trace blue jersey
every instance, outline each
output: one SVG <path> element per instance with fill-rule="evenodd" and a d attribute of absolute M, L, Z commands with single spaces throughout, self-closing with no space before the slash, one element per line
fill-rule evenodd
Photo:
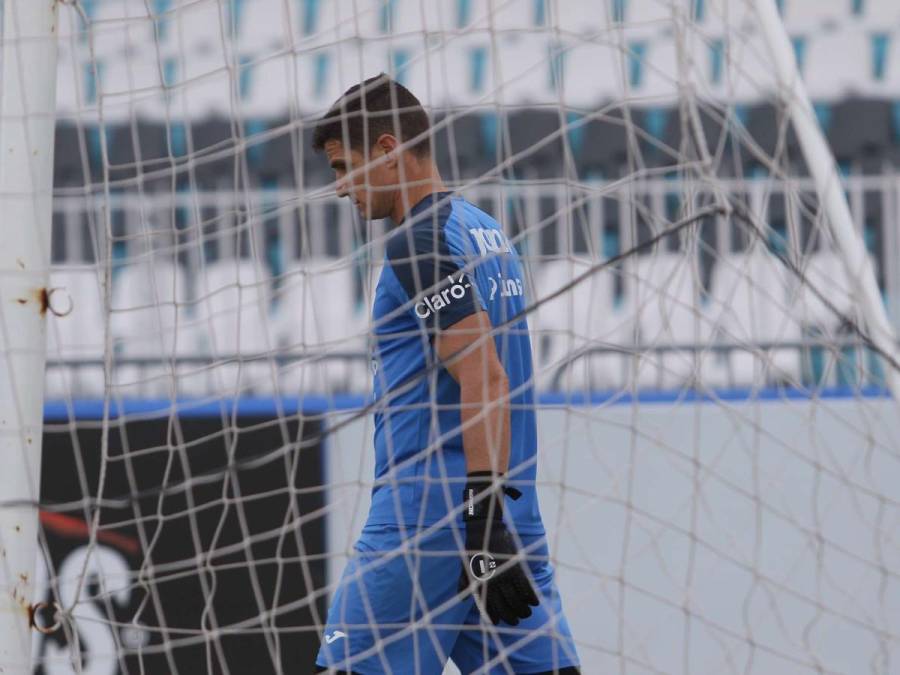
<path fill-rule="evenodd" d="M 495 220 L 471 204 L 448 193 L 435 193 L 421 200 L 387 239 L 384 267 L 376 288 L 373 311 L 373 363 L 376 406 L 374 440 L 376 454 L 375 483 L 367 525 L 450 526 L 459 525 L 462 516 L 449 514 L 460 507 L 466 472 L 461 430 L 460 387 L 436 358 L 434 334 L 483 309 L 496 329 L 494 337 L 496 349 L 508 377 L 511 396 L 511 443 L 508 479 L 523 495 L 517 500 L 506 499 L 507 520 L 524 534 L 543 533 L 535 489 L 537 435 L 533 401 L 531 348 L 526 318 L 521 314 L 526 306 L 524 279 L 518 256 Z"/>

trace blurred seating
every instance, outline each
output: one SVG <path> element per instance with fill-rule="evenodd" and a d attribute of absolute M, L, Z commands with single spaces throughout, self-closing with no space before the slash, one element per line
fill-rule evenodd
<path fill-rule="evenodd" d="M 722 380 L 707 383 L 719 386 L 757 387 L 779 383 L 795 385 L 800 382 L 801 350 L 796 348 L 759 349 L 759 343 L 786 342 L 799 342 L 802 338 L 801 324 L 798 319 L 790 290 L 789 275 L 784 265 L 760 245 L 749 252 L 730 254 L 717 259 L 712 274 L 708 315 L 714 331 L 714 341 L 729 344 L 739 343 L 748 347 L 715 354 L 724 367 L 714 373 Z"/>
<path fill-rule="evenodd" d="M 579 35 L 593 35 L 608 27 L 609 23 L 608 4 L 602 3 L 566 2 L 554 2 L 556 12 L 555 23 L 561 30 Z"/>
<path fill-rule="evenodd" d="M 191 139 L 194 156 L 190 168 L 200 186 L 208 188 L 219 187 L 228 191 L 240 188 L 239 177 L 243 175 L 240 158 L 235 151 L 237 130 L 233 122 L 224 118 L 210 118 L 190 126 Z"/>
<path fill-rule="evenodd" d="M 458 14 L 456 2 L 449 3 L 444 0 L 394 0 L 393 31 L 394 35 L 415 35 L 423 31 L 450 31 L 458 29 Z"/>
<path fill-rule="evenodd" d="M 551 185 L 509 183 L 495 194 L 476 194 L 515 235 L 533 227 L 519 242 L 536 259 L 557 258 L 534 268 L 540 294 L 564 284 L 589 263 L 565 255 L 596 249 L 600 241 L 625 241 L 635 202 L 671 221 L 680 197 L 655 184 L 657 177 L 673 178 L 687 157 L 693 159 L 676 99 L 678 57 L 668 1 L 650 0 L 609 3 L 516 0 L 498 5 L 490 23 L 486 4 L 429 0 L 284 2 L 276 0 L 177 3 L 163 10 L 139 0 L 85 4 L 97 27 L 92 42 L 77 34 L 81 19 L 64 7 L 61 31 L 77 33 L 62 43 L 54 184 L 65 197 L 84 184 L 109 182 L 116 266 L 112 328 L 119 356 L 202 354 L 221 356 L 310 348 L 365 352 L 364 331 L 373 288 L 370 277 L 350 256 L 363 231 L 347 209 L 308 191 L 331 183 L 331 170 L 309 147 L 315 121 L 345 88 L 383 69 L 402 79 L 425 102 L 435 124 L 434 155 L 447 181 L 469 182 L 492 171 L 502 179 L 551 179 Z M 621 280 L 606 274 L 539 310 L 533 320 L 552 335 L 537 346 L 544 385 L 549 368 L 589 344 L 676 344 L 731 335 L 746 342 L 839 333 L 853 311 L 850 286 L 837 255 L 819 251 L 801 261 L 809 281 L 802 285 L 762 251 L 730 253 L 747 246 L 747 230 L 734 222 L 717 231 L 699 271 L 677 254 L 632 257 Z M 897 3 L 784 0 L 780 5 L 819 121 L 844 172 L 872 174 L 900 164 L 900 51 L 889 28 L 900 15 Z M 732 132 L 744 128 L 764 154 L 799 173 L 798 194 L 809 195 L 796 134 L 780 108 L 772 104 L 775 82 L 761 32 L 732 33 L 742 20 L 733 14 L 725 27 L 722 2 L 692 4 L 703 34 L 692 59 L 702 133 L 721 178 L 764 175 L 767 162 L 754 157 Z M 687 350 L 649 351 L 640 357 L 636 384 L 620 373 L 622 355 L 603 354 L 564 370 L 575 386 L 679 387 L 696 379 L 750 383 L 796 378 L 799 367 L 791 350 L 699 358 Z M 877 258 L 890 265 L 894 188 L 848 182 L 853 210 Z M 795 201 L 759 182 L 728 185 L 729 193 L 759 208 L 769 225 L 806 249 L 813 215 L 801 212 Z M 215 391 L 274 391 L 277 381 L 260 361 L 243 365 L 194 366 L 187 381 L 178 371 L 177 391 L 205 392 L 216 377 Z M 104 225 L 100 199 L 71 200 L 53 214 L 68 236 L 54 242 L 54 261 L 85 262 L 88 247 L 72 241 L 101 241 L 90 229 Z M 200 243 L 219 262 L 186 275 L 169 257 L 135 258 L 135 223 L 167 233 L 167 246 Z M 319 365 L 288 365 L 282 384 L 295 393 L 310 387 L 362 389 L 356 362 L 326 361 Z M 570 142 L 577 179 L 586 182 L 640 172 L 640 178 L 590 196 L 570 235 L 559 201 L 563 191 L 594 190 L 555 179 L 571 179 L 563 142 Z M 233 227 L 258 205 L 268 214 L 260 222 L 265 260 L 259 269 L 233 258 L 249 254 Z M 189 187 L 197 192 L 202 233 L 191 218 L 172 218 L 171 194 Z M 161 364 L 155 371 L 117 373 L 140 383 L 140 392 L 167 393 L 171 377 Z M 160 169 L 158 178 L 138 193 L 132 179 Z M 313 254 L 283 275 L 280 261 Z M 78 346 L 80 336 L 62 331 L 60 347 Z M 564 121 L 585 121 L 565 137 L 557 132 Z M 83 296 L 90 279 L 67 280 Z M 702 304 L 702 279 L 709 277 L 709 306 Z M 833 311 L 808 288 L 812 284 L 838 309 Z M 647 234 L 647 219 L 638 217 L 637 237 Z M 271 281 L 262 270 L 268 266 L 281 277 Z M 507 171 L 493 171 L 518 155 Z M 612 300 L 618 283 L 622 307 Z"/>
<path fill-rule="evenodd" d="M 243 3 L 239 28 L 240 44 L 244 53 L 269 54 L 283 52 L 291 42 L 291 34 L 294 27 L 290 10 L 290 3 L 286 3 L 281 0 L 254 0 Z"/>
<path fill-rule="evenodd" d="M 873 378 L 878 378 L 878 367 L 872 360 L 868 350 L 850 346 L 836 347 L 828 344 L 853 339 L 856 335 L 853 325 L 862 320 L 860 303 L 853 279 L 859 274 L 858 270 L 849 276 L 841 256 L 828 248 L 821 248 L 803 258 L 800 265 L 802 278 L 796 279 L 794 291 L 796 300 L 795 311 L 803 327 L 803 332 L 813 343 L 821 339 L 826 346 L 813 347 L 809 350 L 808 371 L 804 373 L 812 384 L 827 386 L 871 383 Z"/>
<path fill-rule="evenodd" d="M 330 354 L 349 352 L 367 354 L 366 320 L 355 310 L 354 271 L 345 259 L 314 259 L 300 262 L 289 269 L 278 281 L 276 314 L 274 319 L 280 351 L 290 355 L 308 353 L 313 355 L 300 361 L 291 360 L 280 368 L 282 394 L 294 395 L 363 389 L 353 379 L 365 378 L 369 362 L 365 357 L 356 363 L 343 358 L 329 358 Z"/>
<path fill-rule="evenodd" d="M 559 112 L 555 110 L 525 110 L 511 113 L 507 119 L 510 141 L 510 156 L 520 156 L 511 166 L 513 173 L 520 178 L 549 178 L 564 175 L 565 153 L 564 144 L 567 138 L 561 131 L 561 122 Z"/>
<path fill-rule="evenodd" d="M 230 259 L 208 264 L 198 271 L 194 304 L 196 325 L 201 333 L 199 352 L 212 358 L 208 374 L 212 392 L 225 396 L 236 396 L 243 394 L 265 395 L 275 393 L 275 375 L 270 358 L 277 345 L 275 329 L 270 323 L 270 279 L 264 265 L 251 259 Z"/>
<path fill-rule="evenodd" d="M 274 183 L 289 186 L 297 185 L 298 181 L 303 184 L 314 186 L 319 185 L 326 170 L 330 172 L 327 162 L 323 157 L 316 156 L 311 145 L 313 127 L 304 125 L 298 121 L 281 118 L 271 123 L 270 134 L 262 148 L 262 157 L 256 168 L 260 176 L 260 184 Z"/>
<path fill-rule="evenodd" d="M 626 0 L 620 4 L 623 11 L 622 16 L 616 16 L 614 11 L 610 12 L 610 17 L 626 25 L 630 32 L 637 34 L 653 34 L 659 32 L 660 28 L 669 24 L 671 20 L 671 7 L 668 3 L 657 0 Z M 610 10 L 614 9 L 614 3 L 607 3 Z"/>
<path fill-rule="evenodd" d="M 815 32 L 836 24 L 843 19 L 849 19 L 851 3 L 823 2 L 819 0 L 785 0 L 782 4 L 782 16 L 784 21 L 790 25 L 811 32 Z"/>
<path fill-rule="evenodd" d="M 591 177 L 611 177 L 618 176 L 621 167 L 627 165 L 628 158 L 631 153 L 628 126 L 621 110 L 615 108 L 593 115 L 585 125 L 584 141 L 577 160 L 579 168 L 579 176 L 583 179 Z"/>
<path fill-rule="evenodd" d="M 156 397 L 173 395 L 178 392 L 174 374 L 174 360 L 179 356 L 196 354 L 197 346 L 187 318 L 187 303 L 188 291 L 185 270 L 165 254 L 147 254 L 135 258 L 114 272 L 109 321 L 116 355 L 129 359 L 147 359 L 150 364 L 118 366 L 115 375 L 115 393 L 122 396 Z"/>
<path fill-rule="evenodd" d="M 900 4 L 891 1 L 867 0 L 861 4 L 861 12 L 857 19 L 865 28 L 873 30 L 882 31 L 888 26 L 896 26 L 900 21 Z M 813 2 L 816 0 L 805 0 L 808 2 Z M 845 13 L 842 19 L 847 18 Z"/>
<path fill-rule="evenodd" d="M 683 127 L 687 129 L 687 120 L 683 118 L 681 111 L 673 109 L 660 109 L 656 110 L 638 111 L 636 117 L 641 120 L 641 127 L 652 136 L 653 126 L 649 118 L 651 114 L 664 115 L 665 126 L 661 141 L 661 147 L 653 147 L 646 139 L 641 142 L 644 149 L 642 154 L 656 165 L 673 167 L 682 161 L 685 154 L 692 156 L 699 156 L 699 149 L 694 137 L 693 131 L 689 131 L 687 140 L 683 135 Z M 728 127 L 728 122 L 734 118 L 735 110 L 724 110 L 714 105 L 700 107 L 697 115 L 702 136 L 710 155 L 729 154 L 732 148 L 727 144 L 734 130 Z M 720 169 L 728 171 L 727 162 Z"/>
<path fill-rule="evenodd" d="M 57 361 L 103 360 L 105 356 L 107 321 L 105 310 L 105 294 L 103 281 L 98 275 L 103 274 L 102 270 L 80 267 L 57 267 L 51 271 L 50 288 L 55 289 L 51 298 L 54 308 L 60 313 L 49 312 L 47 321 L 48 343 L 47 355 L 50 362 Z M 50 398 L 101 398 L 105 392 L 104 366 L 93 364 L 80 366 L 49 368 L 47 372 L 45 397 Z"/>
<path fill-rule="evenodd" d="M 450 180 L 473 178 L 477 177 L 496 166 L 496 157 L 487 151 L 484 136 L 484 124 L 481 115 L 472 113 L 461 113 L 457 111 L 444 116 L 439 116 L 434 122 L 435 129 L 434 142 L 435 159 L 443 176 Z"/>
<path fill-rule="evenodd" d="M 679 64 L 678 49 L 674 40 L 657 37 L 646 42 L 635 41 L 627 45 L 626 61 L 631 89 L 635 94 L 661 100 L 677 100 L 679 81 Z M 662 7 L 662 3 L 654 2 L 657 8 Z"/>
<path fill-rule="evenodd" d="M 805 257 L 801 262 L 801 272 L 804 278 L 798 281 L 799 288 L 797 292 L 798 306 L 798 317 L 804 325 L 827 334 L 834 334 L 845 321 L 844 316 L 854 317 L 856 311 L 853 287 L 840 255 L 828 249 L 817 251 Z"/>
<path fill-rule="evenodd" d="M 798 158 L 802 156 L 798 139 L 786 111 L 781 107 L 776 107 L 768 103 L 764 103 L 751 106 L 747 114 L 746 130 L 754 142 L 767 157 L 781 161 L 785 158 Z M 749 151 L 744 151 L 742 161 L 749 165 L 758 165 L 761 161 Z"/>
<path fill-rule="evenodd" d="M 546 299 L 592 268 L 592 260 L 584 258 L 570 258 L 545 262 L 535 272 L 533 302 L 544 302 L 529 318 L 533 349 L 536 355 L 535 378 L 538 388 L 591 391 L 620 387 L 625 378 L 628 358 L 615 351 L 630 342 L 630 326 L 625 317 L 615 310 L 613 294 L 613 280 L 608 270 L 594 274 L 557 298 Z"/>
<path fill-rule="evenodd" d="M 624 109 L 617 106 L 566 114 L 566 121 L 581 120 L 576 132 L 556 136 L 561 124 L 559 109 L 543 107 L 511 107 L 506 111 L 465 108 L 431 111 L 434 130 L 433 145 L 438 166 L 445 178 L 464 181 L 484 175 L 515 154 L 522 154 L 512 167 L 518 177 L 551 178 L 564 175 L 563 141 L 570 142 L 576 174 L 582 179 L 618 177 L 634 161 L 650 167 L 674 166 L 683 161 L 681 112 L 670 106 L 629 106 L 627 122 Z M 200 188 L 231 188 L 245 181 L 255 185 L 298 185 L 297 160 L 303 164 L 302 185 L 318 188 L 331 182 L 328 167 L 309 147 L 316 120 L 267 115 L 235 119 L 198 114 L 188 126 L 180 120 L 191 112 L 203 86 L 173 97 L 171 121 L 139 117 L 105 126 L 108 181 L 126 188 L 141 170 L 150 189 L 169 189 L 163 178 L 176 166 L 180 176 L 194 175 Z M 833 104 L 819 102 L 815 106 L 833 152 L 843 167 L 854 173 L 877 173 L 900 163 L 900 106 L 892 99 L 852 98 Z M 749 136 L 766 157 L 788 162 L 797 170 L 803 169 L 802 155 L 797 137 L 783 110 L 765 102 L 726 109 L 713 105 L 700 106 L 699 117 L 709 152 L 726 160 L 733 156 L 746 171 L 762 164 L 746 145 L 736 142 Z M 56 131 L 54 178 L 56 187 L 73 187 L 104 180 L 99 129 L 89 123 L 82 127 L 84 150 L 75 123 L 60 122 Z M 720 173 L 730 171 L 735 162 L 723 161 L 717 166 Z M 744 125 L 746 135 L 737 134 L 737 121 Z M 221 80 L 223 73 L 202 76 Z M 84 177 L 86 166 L 94 175 Z M 200 109 L 209 111 L 200 100 Z"/>
<path fill-rule="evenodd" d="M 878 87 L 873 88 L 872 96 L 890 99 L 896 99 L 898 90 L 900 92 L 900 47 L 898 47 L 897 37 L 895 35 L 889 43 L 884 64 L 884 79 Z"/>
<path fill-rule="evenodd" d="M 579 110 L 595 110 L 601 101 L 620 100 L 625 92 L 622 65 L 625 54 L 616 44 L 598 43 L 587 41 L 569 46 L 563 57 L 564 74 L 563 81 L 563 97 L 566 105 Z M 595 6 L 592 12 L 602 16 L 606 11 Z M 583 3 L 559 3 L 563 5 L 580 5 Z"/>
<path fill-rule="evenodd" d="M 502 100 L 508 104 L 519 105 L 526 103 L 530 105 L 553 104 L 558 103 L 559 95 L 554 89 L 551 70 L 553 43 L 548 41 L 547 36 L 528 31 L 506 36 L 496 44 L 496 49 L 492 46 L 491 55 L 495 62 L 494 91 L 502 87 Z"/>
<path fill-rule="evenodd" d="M 663 101 L 650 99 L 674 94 L 676 51 L 669 3 L 658 0 L 633 0 L 601 4 L 571 0 L 549 3 L 520 0 L 493 5 L 489 22 L 485 3 L 471 3 L 466 17 L 456 2 L 401 0 L 365 3 L 349 0 L 286 3 L 281 0 L 259 0 L 225 3 L 203 0 L 158 8 L 140 0 L 89 3 L 87 12 L 96 24 L 89 47 L 99 69 L 105 123 L 150 114 L 153 118 L 246 115 L 248 110 L 234 110 L 233 80 L 243 80 L 241 62 L 250 63 L 249 113 L 282 116 L 298 105 L 304 114 L 318 113 L 350 85 L 381 70 L 392 72 L 392 56 L 402 52 L 409 66 L 408 81 L 429 105 L 439 108 L 478 105 L 479 98 L 503 85 L 502 104 L 519 106 L 559 102 L 549 54 L 561 48 L 565 103 L 580 108 L 596 108 L 604 100 L 623 97 L 622 76 L 631 81 L 628 93 L 656 106 Z M 836 100 L 849 94 L 888 96 L 895 91 L 897 54 L 888 27 L 896 24 L 899 11 L 890 0 L 866 1 L 856 13 L 852 2 L 787 0 L 782 3 L 785 24 L 801 58 L 804 79 L 814 100 Z M 733 33 L 741 12 L 725 12 L 720 3 L 703 2 L 699 24 L 704 38 L 693 42 L 697 82 L 736 102 L 753 103 L 770 98 L 774 81 L 761 31 L 742 31 L 738 45 Z M 85 86 L 68 86 L 85 76 L 87 40 L 64 44 L 61 64 L 60 111 L 66 116 L 91 104 Z M 487 78 L 500 77 L 480 92 L 472 91 L 468 53 L 480 47 L 487 53 Z M 718 42 L 728 43 L 739 77 L 713 77 Z M 875 61 L 887 64 L 880 76 Z"/>
<path fill-rule="evenodd" d="M 881 164 L 881 160 L 887 160 L 887 152 L 893 129 L 892 104 L 885 100 L 869 100 L 850 98 L 833 105 L 831 122 L 829 126 L 828 141 L 836 160 L 840 165 L 856 161 L 861 165 L 870 164 L 874 159 L 878 171 L 884 168 Z"/>
<path fill-rule="evenodd" d="M 482 107 L 486 96 L 495 89 L 495 77 L 490 43 L 478 34 L 461 36 L 427 53 L 413 52 L 420 64 L 410 74 L 407 85 L 430 110 L 438 111 L 469 106 L 476 108 Z"/>
<path fill-rule="evenodd" d="M 109 180 L 114 182 L 133 180 L 139 175 L 169 167 L 170 158 L 166 130 L 163 125 L 141 121 L 132 124 L 115 127 L 109 137 L 107 152 L 109 167 Z"/>
<path fill-rule="evenodd" d="M 83 132 L 74 123 L 60 123 L 56 125 L 55 136 L 54 163 L 54 187 L 76 187 L 90 184 L 91 180 L 90 171 L 90 163 L 85 151 L 82 151 L 82 143 L 86 143 Z"/>
<path fill-rule="evenodd" d="M 150 45 L 155 42 L 154 25 L 148 5 L 138 0 L 125 0 L 117 2 L 92 2 L 86 11 L 92 21 L 103 27 L 95 31 L 92 42 L 92 51 L 99 58 L 123 61 L 129 45 Z"/>
<path fill-rule="evenodd" d="M 678 348 L 687 345 L 707 345 L 713 331 L 700 305 L 699 267 L 692 257 L 684 253 L 656 252 L 629 260 L 624 275 L 624 306 L 627 316 L 636 323 L 639 342 L 642 349 L 636 364 L 634 384 L 642 388 L 673 389 L 691 385 L 710 377 L 709 371 L 715 367 L 715 360 L 707 352 Z"/>
<path fill-rule="evenodd" d="M 531 0 L 512 0 L 504 3 L 495 5 L 492 9 L 494 10 L 493 16 L 494 24 L 502 26 L 511 31 L 522 31 L 536 27 L 535 19 L 536 3 Z"/>
<path fill-rule="evenodd" d="M 836 100 L 851 92 L 865 93 L 872 78 L 870 61 L 868 57 L 871 49 L 869 33 L 854 28 L 850 23 L 845 30 L 823 32 L 806 38 L 802 62 L 802 75 L 805 83 L 812 96 L 826 100 Z M 848 55 L 854 55 L 851 59 Z"/>
<path fill-rule="evenodd" d="M 49 354 L 51 360 L 103 360 L 107 318 L 115 355 L 111 394 L 128 397 L 293 395 L 367 391 L 370 385 L 367 338 L 375 287 L 383 269 L 380 261 L 358 270 L 350 259 L 326 258 L 302 260 L 276 281 L 276 303 L 270 302 L 272 281 L 260 266 L 248 260 L 225 260 L 206 265 L 189 280 L 183 268 L 164 256 L 136 258 L 115 273 L 110 313 L 107 317 L 96 269 L 63 267 L 54 270 L 52 284 L 72 297 L 72 315 L 49 318 Z M 597 272 L 556 298 L 543 300 L 592 268 L 591 259 L 574 257 L 532 263 L 534 283 L 530 298 L 541 305 L 529 316 L 535 358 L 535 381 L 540 390 L 596 391 L 620 388 L 673 389 L 699 384 L 705 387 L 755 387 L 808 382 L 808 347 L 766 345 L 847 336 L 847 320 L 857 316 L 851 286 L 838 255 L 822 250 L 802 259 L 803 283 L 763 247 L 715 257 L 706 304 L 700 302 L 699 271 L 683 253 L 659 253 L 626 260 L 621 308 L 616 304 L 614 271 Z M 98 396 L 104 393 L 103 368 L 97 364 L 51 369 L 47 375 L 48 397 Z M 832 377 L 839 354 L 819 350 L 820 370 Z M 715 342 L 739 347 L 720 350 L 711 347 Z M 134 358 L 148 363 L 123 363 Z"/>
<path fill-rule="evenodd" d="M 355 37 L 374 38 L 383 36 L 390 31 L 391 24 L 383 25 L 386 10 L 393 9 L 394 17 L 401 11 L 396 0 L 392 0 L 393 8 L 387 8 L 388 3 L 383 2 L 362 4 L 355 0 L 328 0 L 320 3 L 323 23 L 320 30 L 329 31 L 334 39 Z M 327 5 L 335 5 L 328 9 Z"/>
<path fill-rule="evenodd" d="M 178 64 L 181 76 L 178 80 L 179 85 L 170 92 L 167 109 L 170 117 L 191 124 L 202 124 L 205 120 L 235 117 L 238 110 L 234 102 L 237 70 L 219 41 L 217 46 L 207 51 L 191 51 L 183 55 Z"/>
<path fill-rule="evenodd" d="M 246 120 L 252 118 L 269 121 L 285 113 L 288 106 L 278 97 L 271 96 L 273 91 L 282 91 L 292 99 L 296 99 L 300 85 L 295 82 L 293 70 L 293 56 L 286 53 L 272 53 L 266 51 L 245 58 L 237 70 L 239 81 L 238 93 L 241 99 L 240 114 Z"/>

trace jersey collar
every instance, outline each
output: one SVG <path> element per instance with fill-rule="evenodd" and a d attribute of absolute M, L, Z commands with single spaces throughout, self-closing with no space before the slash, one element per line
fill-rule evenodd
<path fill-rule="evenodd" d="M 415 218 L 420 214 L 446 199 L 452 197 L 453 193 L 449 191 L 438 191 L 427 195 L 414 205 L 411 208 L 400 224 L 406 223 L 410 218 Z"/>

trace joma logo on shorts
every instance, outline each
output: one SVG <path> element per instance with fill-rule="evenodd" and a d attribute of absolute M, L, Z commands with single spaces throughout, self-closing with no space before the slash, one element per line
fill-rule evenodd
<path fill-rule="evenodd" d="M 415 305 L 414 309 L 416 316 L 422 319 L 428 318 L 435 312 L 451 303 L 455 299 L 459 299 L 465 296 L 466 290 L 471 287 L 471 283 L 467 281 L 464 282 L 465 275 L 461 272 L 458 279 L 454 280 L 452 276 L 446 277 L 452 282 L 450 286 L 431 296 L 427 296 L 420 302 Z"/>
<path fill-rule="evenodd" d="M 335 630 L 332 634 L 326 634 L 325 637 L 326 644 L 330 644 L 339 639 L 348 637 L 345 633 L 339 630 Z"/>

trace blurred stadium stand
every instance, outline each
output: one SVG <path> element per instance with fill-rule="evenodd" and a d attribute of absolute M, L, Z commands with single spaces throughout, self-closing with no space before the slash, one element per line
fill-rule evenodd
<path fill-rule="evenodd" d="M 489 25 L 481 4 L 446 0 L 204 1 L 178 5 L 125 0 L 82 4 L 99 21 L 89 61 L 79 21 L 63 22 L 55 164 L 54 255 L 62 286 L 93 296 L 105 279 L 91 267 L 97 251 L 112 250 L 112 302 L 145 309 L 126 320 L 113 312 L 109 327 L 117 357 L 198 357 L 181 381 L 189 391 L 274 388 L 264 364 L 254 362 L 215 384 L 205 379 L 203 358 L 314 350 L 362 354 L 371 272 L 379 263 L 378 227 L 361 225 L 349 209 L 321 191 L 332 181 L 329 168 L 310 148 L 312 125 L 333 100 L 362 75 L 385 70 L 412 87 L 432 111 L 435 156 L 443 175 L 504 222 L 512 236 L 529 227 L 517 244 L 528 260 L 536 298 L 565 283 L 578 267 L 607 258 L 647 232 L 646 218 L 630 205 L 638 200 L 661 223 L 678 214 L 679 179 L 644 180 L 627 194 L 611 188 L 581 196 L 573 183 L 600 185 L 643 167 L 666 168 L 682 161 L 684 122 L 674 102 L 675 47 L 663 3 L 650 0 L 590 3 L 513 1 Z M 577 303 L 550 302 L 534 315 L 543 387 L 612 387 L 636 376 L 639 387 L 679 387 L 693 374 L 735 386 L 809 378 L 798 352 L 694 353 L 665 346 L 722 339 L 707 329 L 713 325 L 741 340 L 788 341 L 842 330 L 833 312 L 796 292 L 796 281 L 772 270 L 772 258 L 725 223 L 712 223 L 708 249 L 695 262 L 662 250 L 615 268 Z M 866 238 L 886 301 L 900 321 L 899 181 L 894 177 L 900 158 L 900 3 L 888 0 L 855 3 L 785 0 L 780 5 L 820 122 L 846 179 L 851 208 Z M 773 251 L 791 245 L 838 298 L 849 291 L 824 243 L 809 239 L 809 222 L 817 212 L 760 186 L 768 174 L 767 157 L 806 175 L 795 135 L 766 87 L 731 87 L 722 74 L 726 33 L 702 1 L 693 10 L 708 39 L 694 56 L 704 77 L 701 128 L 728 191 L 769 215 Z M 66 390 L 101 393 L 104 332 L 78 334 L 64 316 L 54 320 L 56 358 L 90 364 L 57 373 L 75 378 Z M 367 363 L 326 361 L 286 365 L 280 386 L 295 392 L 312 382 L 330 390 L 363 390 Z M 636 342 L 660 346 L 659 359 L 637 374 L 623 372 L 621 354 Z M 173 316 L 149 316 L 147 290 L 163 287 Z M 575 350 L 592 364 L 586 377 L 571 379 L 564 357 Z M 151 251 L 158 269 L 141 282 L 122 263 L 146 260 Z M 93 299 L 78 309 L 79 323 L 95 323 Z M 228 337 L 238 314 L 260 319 L 241 322 L 240 342 Z M 105 211 L 86 195 L 107 191 Z M 571 326 L 573 335 L 553 337 L 552 327 Z M 621 32 L 617 25 L 636 15 L 641 21 Z M 421 9 L 432 23 L 422 32 Z M 325 296 L 322 306 L 302 298 Z M 368 241 L 366 260 L 355 254 Z M 496 94 L 496 74 L 507 84 Z"/>

